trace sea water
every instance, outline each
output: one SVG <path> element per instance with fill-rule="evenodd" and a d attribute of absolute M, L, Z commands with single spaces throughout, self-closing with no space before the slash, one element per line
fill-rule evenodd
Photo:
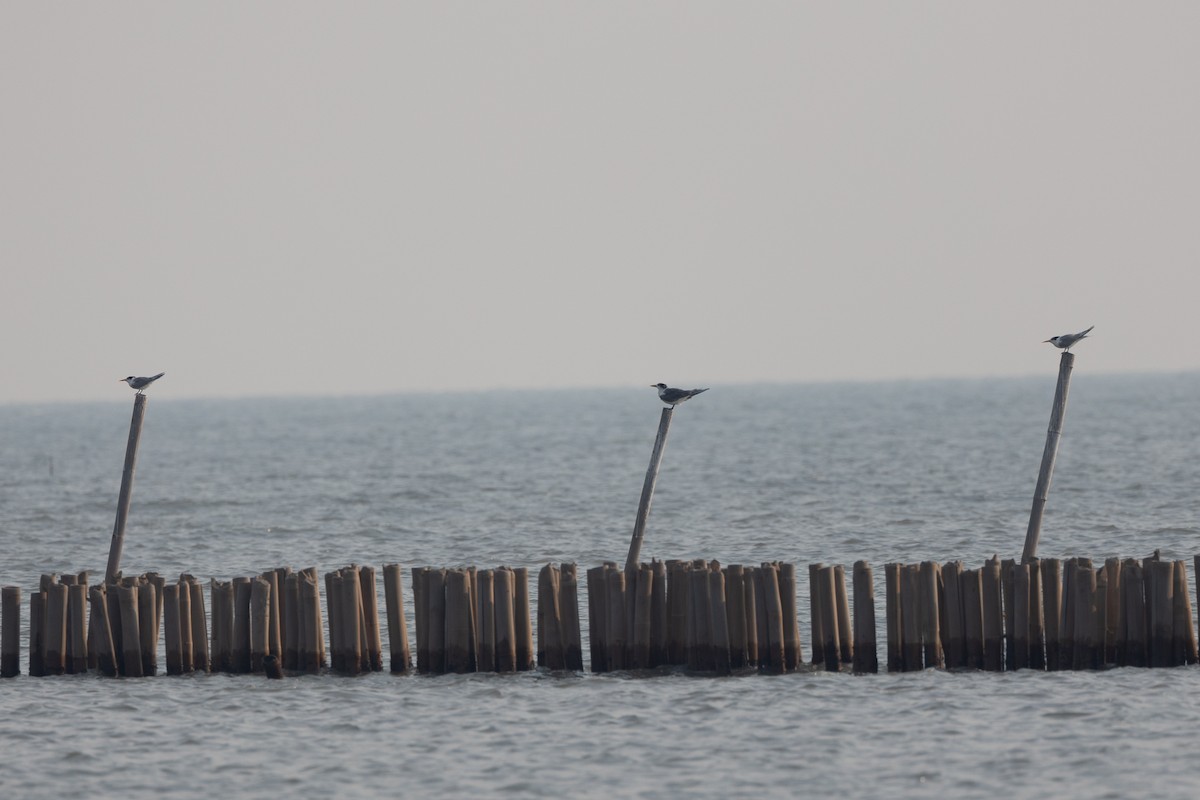
<path fill-rule="evenodd" d="M 534 673 L 427 677 L 318 675 L 271 682 L 256 676 L 203 675 L 113 680 L 90 675 L 0 681 L 0 796 L 507 796 L 511 797 L 990 796 L 1191 797 L 1200 790 L 1193 739 L 1200 722 L 1200 668 L 1074 673 L 800 674 L 722 678 Z M 122 563 L 125 571 L 226 578 L 284 565 L 330 570 L 349 563 L 487 567 L 624 561 L 660 407 L 651 390 L 530 391 L 366 397 L 173 400 L 166 386 L 156 386 L 147 407 Z M 714 558 L 726 563 L 796 562 L 802 639 L 808 654 L 807 563 L 872 562 L 880 585 L 885 562 L 1020 557 L 1049 415 L 1054 376 L 1037 378 L 808 385 L 720 386 L 676 409 L 642 551 L 643 558 Z M 1040 556 L 1192 558 L 1200 550 L 1200 376 L 1196 374 L 1096 376 L 1076 373 L 1040 542 Z M 131 412 L 127 398 L 118 403 L 0 406 L 0 584 L 22 586 L 26 628 L 29 593 L 42 572 L 104 571 Z M 882 655 L 882 592 L 877 590 Z"/>

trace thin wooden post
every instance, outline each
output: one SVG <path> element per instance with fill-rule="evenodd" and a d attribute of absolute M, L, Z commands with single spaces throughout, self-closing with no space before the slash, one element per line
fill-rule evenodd
<path fill-rule="evenodd" d="M 747 666 L 754 667 L 759 666 L 759 617 L 765 615 L 765 611 L 758 607 L 756 583 L 753 567 L 743 568 L 742 577 L 742 601 L 746 639 Z"/>
<path fill-rule="evenodd" d="M 113 581 L 119 575 L 124 536 L 130 503 L 137 452 L 147 399 L 144 393 L 135 393 L 134 403 L 120 488 L 116 516 L 106 571 L 105 582 Z"/>
<path fill-rule="evenodd" d="M 250 671 L 256 673 L 263 671 L 263 658 L 271 653 L 271 584 L 265 577 L 256 577 L 250 583 L 251 597 L 249 611 L 250 635 Z"/>
<path fill-rule="evenodd" d="M 922 633 L 920 577 L 920 564 L 903 564 L 901 567 L 900 582 L 901 621 L 900 626 L 902 655 L 901 660 L 903 671 L 920 671 L 924 669 L 922 642 Z"/>
<path fill-rule="evenodd" d="M 1042 520 L 1062 431 L 1063 420 L 1065 415 L 1070 380 L 1074 359 L 1074 355 L 1065 349 L 1061 357 L 1058 377 L 1047 436 L 1036 486 L 1022 558 L 1022 562 L 1027 562 L 1036 556 Z"/>
<path fill-rule="evenodd" d="M 155 676 L 157 672 L 158 616 L 157 584 L 144 577 L 139 579 L 138 594 L 138 618 L 139 626 L 136 632 L 140 637 L 140 645 L 142 660 L 142 676 Z"/>
<path fill-rule="evenodd" d="M 494 596 L 495 608 L 494 612 L 496 649 L 496 670 L 503 673 L 516 671 L 516 641 L 514 603 L 515 579 L 512 568 L 502 567 L 496 570 L 494 578 Z"/>
<path fill-rule="evenodd" d="M 707 577 L 709 582 L 708 591 L 711 626 L 711 642 L 712 664 L 716 673 L 720 675 L 728 675 L 731 671 L 728 618 L 724 575 L 717 561 L 713 561 Z M 786 669 L 786 663 L 782 666 Z"/>
<path fill-rule="evenodd" d="M 1014 568 L 1016 563 L 1014 559 L 1002 559 L 1001 564 L 1001 593 L 1003 608 L 1005 655 L 1005 670 L 1015 670 L 1015 648 L 1013 644 L 1014 630 Z"/>
<path fill-rule="evenodd" d="M 878 658 L 876 646 L 874 595 L 872 570 L 868 563 L 860 560 L 853 565 L 854 624 L 853 671 L 857 674 L 878 672 Z"/>
<path fill-rule="evenodd" d="M 767 626 L 767 659 L 760 658 L 760 665 L 764 664 L 771 673 L 782 673 L 786 671 L 782 602 L 780 593 L 778 569 L 776 565 L 771 563 L 763 563 L 759 572 L 762 577 L 763 593 L 765 600 L 765 615 Z M 842 579 L 841 598 L 845 599 L 844 570 L 839 574 Z M 848 633 L 845 642 L 849 641 Z"/>
<path fill-rule="evenodd" d="M 381 635 L 378 614 L 377 584 L 375 567 L 362 566 L 357 569 L 360 584 L 361 618 L 365 635 L 364 648 L 365 669 L 372 671 L 381 671 L 383 667 Z"/>
<path fill-rule="evenodd" d="M 887 672 L 898 672 L 904 670 L 901 628 L 902 623 L 901 604 L 901 573 L 902 565 L 898 563 L 887 563 L 885 567 L 885 603 Z M 810 570 L 810 584 L 812 581 L 812 574 Z"/>
<path fill-rule="evenodd" d="M 667 642 L 667 658 L 666 663 L 674 665 L 686 665 L 687 657 L 686 648 L 687 612 L 688 604 L 686 563 L 676 560 L 671 560 L 666 563 L 667 578 L 666 593 L 668 625 Z"/>
<path fill-rule="evenodd" d="M 446 658 L 446 634 L 448 623 L 446 604 L 446 585 L 449 575 L 447 570 L 439 568 L 431 568 L 425 572 L 424 589 L 426 612 L 425 632 L 428 639 L 428 672 L 432 674 L 442 674 L 447 671 Z"/>
<path fill-rule="evenodd" d="M 539 571 L 538 582 L 538 665 L 553 670 L 563 670 L 565 665 L 559 592 L 561 584 L 561 574 L 559 568 L 551 564 L 547 564 Z"/>
<path fill-rule="evenodd" d="M 607 624 L 606 617 L 605 570 L 603 566 L 591 567 L 586 571 L 588 610 L 590 666 L 592 672 L 598 674 L 608 671 L 606 659 L 606 644 L 605 635 Z"/>
<path fill-rule="evenodd" d="M 323 642 L 324 633 L 320 605 L 319 583 L 316 575 L 307 569 L 298 574 L 299 606 L 299 628 L 298 669 L 308 673 L 318 673 L 324 665 Z M 214 593 L 214 612 L 216 595 Z"/>
<path fill-rule="evenodd" d="M 88 656 L 86 614 L 87 600 L 86 572 L 81 574 L 84 581 L 80 582 L 80 576 L 64 575 L 62 582 L 68 586 L 66 628 L 66 660 L 65 667 L 67 674 L 82 674 L 88 670 Z"/>
<path fill-rule="evenodd" d="M 651 568 L 653 575 L 651 612 L 651 640 L 650 667 L 664 666 L 668 663 L 668 647 L 670 622 L 668 608 L 666 563 L 652 559 Z"/>
<path fill-rule="evenodd" d="M 180 621 L 181 617 L 179 604 L 180 588 L 178 584 L 164 585 L 164 607 L 163 620 L 166 657 L 166 675 L 180 675 L 183 671 L 182 642 L 180 628 Z"/>
<path fill-rule="evenodd" d="M 470 600 L 469 577 L 467 570 L 463 569 L 447 570 L 445 588 L 445 671 L 452 673 L 465 673 L 470 671 Z M 543 601 L 539 595 L 539 604 Z"/>
<path fill-rule="evenodd" d="M 577 564 L 572 563 L 560 564 L 559 610 L 564 652 L 564 668 L 568 670 L 583 671 L 581 626 L 579 617 Z M 647 568 L 648 575 L 653 576 L 652 569 Z"/>
<path fill-rule="evenodd" d="M 5 586 L 0 589 L 0 678 L 10 678 L 20 674 L 20 617 L 21 591 L 18 586 Z"/>
<path fill-rule="evenodd" d="M 406 620 L 404 610 L 402 587 L 402 571 L 400 563 L 384 564 L 384 578 L 386 613 L 389 635 L 389 646 L 390 656 L 389 667 L 391 673 L 404 673 L 410 671 L 410 653 Z"/>
<path fill-rule="evenodd" d="M 358 568 L 346 567 L 339 571 L 340 583 L 335 582 L 335 587 L 340 593 L 337 615 L 341 631 L 341 641 L 342 653 L 340 670 L 347 675 L 357 675 L 363 671 L 363 653 L 366 645 L 363 639 L 361 582 Z M 330 610 L 331 632 L 335 613 L 331 602 Z M 452 623 L 448 619 L 447 629 L 449 633 Z"/>
<path fill-rule="evenodd" d="M 924 663 L 926 668 L 944 668 L 945 664 L 942 645 L 940 637 L 939 566 L 936 562 L 927 561 L 920 564 L 920 601 Z"/>
<path fill-rule="evenodd" d="M 606 606 L 605 613 L 606 628 L 604 637 L 606 644 L 605 664 L 608 671 L 627 669 L 626 657 L 627 627 L 625 609 L 626 575 L 614 565 L 605 565 L 604 573 Z"/>
<path fill-rule="evenodd" d="M 1047 670 L 1055 671 L 1061 669 L 1060 655 L 1062 578 L 1062 566 L 1059 559 L 1042 559 L 1040 563 L 1044 624 L 1045 654 L 1045 665 Z"/>
<path fill-rule="evenodd" d="M 118 674 L 113 642 L 112 631 L 109 619 L 105 585 L 90 588 L 89 593 L 94 646 L 96 651 L 97 669 L 103 674 L 109 677 L 114 677 Z"/>
<path fill-rule="evenodd" d="M 231 644 L 232 671 L 236 673 L 249 673 L 251 669 L 251 643 L 250 608 L 252 592 L 251 578 L 242 576 L 233 578 L 233 632 Z"/>
<path fill-rule="evenodd" d="M 1095 574 L 1095 585 L 1091 603 L 1092 622 L 1089 645 L 1090 663 L 1086 664 L 1086 668 L 1095 669 L 1102 668 L 1105 663 L 1105 646 L 1107 622 L 1108 575 L 1104 568 L 1100 568 Z"/>
<path fill-rule="evenodd" d="M 1111 557 L 1105 560 L 1104 571 L 1107 577 L 1107 587 L 1104 646 L 1103 651 L 1104 656 L 1103 663 L 1110 664 L 1117 664 L 1116 653 L 1121 602 L 1120 595 L 1120 582 L 1121 568 L 1120 559 L 1116 557 Z"/>
<path fill-rule="evenodd" d="M 268 618 L 267 643 L 266 650 L 263 655 L 273 655 L 277 657 L 279 670 L 282 670 L 283 660 L 283 626 L 281 614 L 284 602 L 282 596 L 283 584 L 281 570 L 267 570 L 260 577 L 269 584 L 269 591 L 267 599 L 267 612 Z"/>
<path fill-rule="evenodd" d="M 45 675 L 60 675 L 65 673 L 66 667 L 67 619 L 67 604 L 69 587 L 56 581 L 47 586 L 44 610 L 43 635 L 43 667 Z"/>
<path fill-rule="evenodd" d="M 195 651 L 192 638 L 191 596 L 189 583 L 182 576 L 176 583 L 177 610 L 179 619 L 180 661 L 180 670 L 185 673 L 195 671 Z M 166 602 L 164 597 L 164 614 L 168 613 L 165 609 Z"/>
<path fill-rule="evenodd" d="M 627 571 L 635 569 L 639 562 L 642 542 L 657 478 L 664 451 L 673 411 L 673 406 L 663 408 L 649 466 L 645 478 L 625 567 Z"/>
<path fill-rule="evenodd" d="M 837 616 L 840 661 L 844 664 L 853 664 L 853 631 L 846 585 L 845 570 L 844 566 L 839 564 L 834 567 L 835 593 Z"/>
<path fill-rule="evenodd" d="M 689 613 L 692 623 L 690 627 L 692 634 L 689 638 L 689 669 L 693 671 L 706 672 L 713 669 L 711 610 L 709 599 L 710 590 L 707 575 L 707 570 L 703 567 L 693 566 L 689 571 L 690 602 Z"/>
<path fill-rule="evenodd" d="M 820 567 L 818 575 L 819 584 L 818 588 L 821 619 L 821 629 L 823 637 L 822 650 L 824 657 L 824 667 L 826 671 L 839 671 L 840 661 L 836 581 L 836 570 L 834 566 Z"/>
<path fill-rule="evenodd" d="M 635 584 L 629 588 L 634 611 L 634 624 L 632 634 L 632 669 L 646 669 L 651 666 L 650 657 L 652 646 L 652 614 L 654 573 L 645 565 L 639 565 L 633 572 L 627 573 L 627 580 L 632 578 Z"/>
<path fill-rule="evenodd" d="M 190 597 L 190 606 L 193 652 L 193 666 L 195 671 L 202 672 L 210 672 L 211 666 L 208 632 L 203 593 L 203 588 L 200 582 L 189 575 L 187 580 Z"/>
<path fill-rule="evenodd" d="M 989 671 L 1002 671 L 1004 667 L 1003 636 L 1003 621 L 1001 577 L 1001 564 L 999 558 L 994 556 L 986 561 L 981 571 L 983 614 L 984 652 L 984 668 Z"/>
<path fill-rule="evenodd" d="M 477 622 L 477 642 L 478 646 L 476 664 L 476 670 L 480 672 L 496 672 L 495 607 L 495 569 L 481 569 L 476 572 L 475 615 Z"/>
<path fill-rule="evenodd" d="M 797 613 L 797 581 L 795 563 L 780 563 L 778 567 L 779 573 L 779 589 L 782 606 L 785 671 L 795 671 L 803 661 L 799 627 Z"/>
<path fill-rule="evenodd" d="M 965 666 L 970 669 L 980 670 L 985 668 L 985 654 L 981 570 L 963 570 L 959 576 L 959 585 L 963 606 L 965 649 Z"/>
<path fill-rule="evenodd" d="M 1091 560 L 1081 558 L 1076 561 L 1073 580 L 1074 584 L 1074 640 L 1071 659 L 1071 667 L 1075 670 L 1091 669 L 1092 664 L 1092 655 L 1091 651 L 1095 644 L 1093 625 L 1093 604 L 1096 591 L 1096 574 L 1092 567 Z"/>
<path fill-rule="evenodd" d="M 729 638 L 730 662 L 730 671 L 736 671 L 747 667 L 746 633 L 746 625 L 743 588 L 744 568 L 740 565 L 728 565 L 723 570 L 725 579 L 726 623 Z"/>
<path fill-rule="evenodd" d="M 825 566 L 820 563 L 810 563 L 808 566 L 809 584 L 811 663 L 815 665 L 825 663 L 824 645 L 827 638 L 822 626 L 825 615 L 822 607 L 823 599 L 820 575 Z"/>
<path fill-rule="evenodd" d="M 942 573 L 944 584 L 945 614 L 940 618 L 942 639 L 946 665 L 947 669 L 959 669 L 966 666 L 965 632 L 964 626 L 963 607 L 960 584 L 962 565 L 961 561 L 951 561 L 942 566 Z"/>
<path fill-rule="evenodd" d="M 1174 665 L 1193 664 L 1197 662 L 1197 645 L 1195 635 L 1195 630 L 1192 626 L 1192 613 L 1185 562 L 1181 560 L 1172 561 L 1173 569 L 1173 635 L 1172 660 Z"/>
<path fill-rule="evenodd" d="M 1013 615 L 1010 621 L 1011 631 L 1009 642 L 1013 650 L 1011 666 L 1014 670 L 1030 668 L 1030 562 L 1013 565 L 1013 594 L 1014 598 Z"/>
<path fill-rule="evenodd" d="M 124 674 L 130 677 L 144 677 L 141 647 L 141 639 L 139 635 L 139 590 L 136 585 L 130 586 L 119 584 L 114 586 L 119 603 L 122 634 L 122 645 L 124 649 Z"/>
<path fill-rule="evenodd" d="M 1171 562 L 1162 560 L 1147 560 L 1147 571 L 1150 575 L 1151 591 L 1147 598 L 1150 614 L 1150 667 L 1166 667 L 1172 665 L 1172 639 L 1174 627 L 1174 593 L 1173 570 Z"/>
<path fill-rule="evenodd" d="M 528 575 L 528 569 L 523 567 L 513 569 L 515 584 L 514 605 L 516 641 L 516 670 L 521 671 L 532 670 L 534 657 L 533 636 L 530 612 L 530 601 Z"/>
<path fill-rule="evenodd" d="M 1127 558 L 1122 563 L 1122 577 L 1120 583 L 1122 602 L 1121 622 L 1119 626 L 1117 663 L 1121 666 L 1142 667 L 1148 666 L 1147 649 L 1147 609 L 1144 591 L 1145 582 L 1142 565 L 1137 559 Z"/>
<path fill-rule="evenodd" d="M 1029 630 L 1029 665 L 1031 669 L 1040 670 L 1046 670 L 1046 660 L 1044 644 L 1045 627 L 1043 613 L 1042 580 L 1041 563 L 1039 559 L 1035 558 L 1028 563 L 1030 571 L 1030 588 L 1028 604 L 1030 625 Z"/>

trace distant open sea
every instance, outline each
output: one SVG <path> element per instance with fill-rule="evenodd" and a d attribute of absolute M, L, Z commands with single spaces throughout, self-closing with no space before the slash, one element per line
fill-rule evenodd
<path fill-rule="evenodd" d="M 227 675 L 111 680 L 92 675 L 0 681 L 0 797 L 311 797 L 433 796 L 584 797 L 1195 797 L 1200 791 L 1194 735 L 1200 728 L 1200 667 L 1166 670 L 1117 669 L 1099 673 L 802 674 L 724 678 L 533 673 L 436 677 L 312 676 L 278 681 Z M 661 407 L 651 389 L 176 401 L 164 381 L 150 392 L 122 565 L 125 571 L 226 578 L 276 567 L 403 563 L 411 616 L 408 566 L 529 566 L 574 560 L 583 568 L 624 558 Z M 715 558 L 725 563 L 796 562 L 804 653 L 809 654 L 807 563 L 871 562 L 881 585 L 884 562 L 1020 557 L 1054 390 L 1053 369 L 1038 378 L 718 387 L 676 409 L 642 552 L 643 558 Z M 1038 553 L 1047 557 L 1163 556 L 1189 560 L 1200 551 L 1200 373 L 1092 377 L 1077 367 Z M 0 583 L 21 585 L 28 623 L 28 594 L 44 571 L 105 570 L 132 403 L 0 406 Z M 877 588 L 880 648 L 883 654 L 882 589 Z"/>

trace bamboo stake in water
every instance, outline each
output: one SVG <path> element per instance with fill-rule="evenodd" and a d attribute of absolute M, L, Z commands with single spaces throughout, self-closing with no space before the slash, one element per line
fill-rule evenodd
<path fill-rule="evenodd" d="M 1061 357 L 1058 379 L 1044 451 L 1036 486 L 1022 558 L 1022 562 L 1028 562 L 1037 555 L 1037 549 L 1042 519 L 1058 449 L 1066 406 L 1074 355 L 1068 351 L 1064 351 Z"/>
<path fill-rule="evenodd" d="M 119 494 L 117 511 L 111 543 L 105 581 L 112 581 L 119 572 L 125 531 L 130 502 L 137 451 L 147 398 L 145 394 L 137 393 L 135 397 Z"/>
<path fill-rule="evenodd" d="M 627 571 L 637 569 L 644 532 L 650 509 L 653 494 L 665 446 L 673 411 L 673 406 L 663 408 L 649 466 L 647 471 L 639 504 L 630 546 L 625 567 Z"/>

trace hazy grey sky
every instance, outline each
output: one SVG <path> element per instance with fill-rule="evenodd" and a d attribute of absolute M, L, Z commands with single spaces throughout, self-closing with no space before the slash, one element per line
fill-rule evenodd
<path fill-rule="evenodd" d="M 1200 369 L 1200 3 L 1066 2 L 297 3 L 7 3 L 0 35 L 0 267 L 3 271 L 1 402 L 126 397 L 119 376 L 167 371 L 159 396 L 367 392 L 462 388 L 725 383 L 1054 373 L 1057 353 L 1041 339 L 1097 325 L 1078 353 L 1076 372 Z"/>

